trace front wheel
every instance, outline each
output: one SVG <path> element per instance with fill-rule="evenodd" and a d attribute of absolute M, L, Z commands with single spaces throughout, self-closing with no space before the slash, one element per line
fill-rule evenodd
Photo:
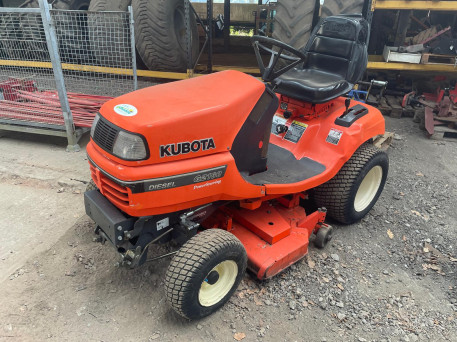
<path fill-rule="evenodd" d="M 227 302 L 240 283 L 245 273 L 247 265 L 247 256 L 243 245 L 234 235 L 226 231 L 218 229 L 211 229 L 202 232 L 193 237 L 183 245 L 171 262 L 166 273 L 165 286 L 166 297 L 175 311 L 182 316 L 189 319 L 196 319 L 204 317 L 216 311 Z"/>
<path fill-rule="evenodd" d="M 314 245 L 318 248 L 323 249 L 326 245 L 332 239 L 333 235 L 333 229 L 331 226 L 327 225 L 323 227 L 322 227 L 317 231 L 315 240 L 314 241 Z"/>
<path fill-rule="evenodd" d="M 359 148 L 340 170 L 335 177 L 315 189 L 314 193 L 316 204 L 320 207 L 326 207 L 328 211 L 327 214 L 332 218 L 342 223 L 349 224 L 356 222 L 363 218 L 371 209 L 378 199 L 384 187 L 386 181 L 389 165 L 387 153 L 369 144 L 364 144 Z"/>

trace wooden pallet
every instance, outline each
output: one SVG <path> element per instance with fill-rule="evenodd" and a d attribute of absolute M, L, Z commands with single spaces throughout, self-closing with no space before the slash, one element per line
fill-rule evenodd
<path fill-rule="evenodd" d="M 383 96 L 380 100 L 378 107 L 382 114 L 386 116 L 390 116 L 390 115 L 392 111 L 392 107 L 389 105 L 384 97 Z"/>
<path fill-rule="evenodd" d="M 401 105 L 401 98 L 389 95 L 387 95 L 386 98 L 388 104 L 392 109 L 390 113 L 390 117 L 397 118 L 401 118 L 402 116 L 403 109 Z"/>
<path fill-rule="evenodd" d="M 374 146 L 383 150 L 387 150 L 391 144 L 394 136 L 394 133 L 390 132 L 386 132 L 384 135 L 380 135 L 376 136 L 373 140 L 373 144 Z"/>
<path fill-rule="evenodd" d="M 450 64 L 455 65 L 457 61 L 457 56 L 447 55 L 439 55 L 435 54 L 423 53 L 422 56 L 421 60 L 421 64 Z"/>

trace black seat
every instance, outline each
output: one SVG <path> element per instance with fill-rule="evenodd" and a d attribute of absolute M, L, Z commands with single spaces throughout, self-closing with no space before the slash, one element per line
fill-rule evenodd
<path fill-rule="evenodd" d="M 292 98 L 311 103 L 323 103 L 349 92 L 357 81 L 362 77 L 367 65 L 367 44 L 369 29 L 368 22 L 359 15 L 342 15 L 323 18 L 316 27 L 303 51 L 306 56 L 305 62 L 300 66 L 294 68 L 279 76 L 272 82 L 276 88 L 276 92 Z"/>

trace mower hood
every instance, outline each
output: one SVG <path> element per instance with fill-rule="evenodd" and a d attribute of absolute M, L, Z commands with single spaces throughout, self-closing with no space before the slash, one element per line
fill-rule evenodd
<path fill-rule="evenodd" d="M 235 71 L 226 71 L 181 81 L 154 86 L 139 90 L 119 97 L 105 103 L 100 111 L 102 117 L 123 130 L 143 135 L 146 140 L 151 156 L 141 164 L 151 164 L 191 158 L 230 150 L 237 134 L 257 102 L 265 91 L 265 84 L 254 77 Z"/>

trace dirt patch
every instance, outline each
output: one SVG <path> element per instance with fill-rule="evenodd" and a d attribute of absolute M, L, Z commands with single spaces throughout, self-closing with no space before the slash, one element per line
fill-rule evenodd
<path fill-rule="evenodd" d="M 389 153 L 391 164 L 390 173 L 385 190 L 375 208 L 359 223 L 348 226 L 335 226 L 334 240 L 323 250 L 311 249 L 308 256 L 271 280 L 260 282 L 248 275 L 228 304 L 215 314 L 202 320 L 189 322 L 176 315 L 165 301 L 163 282 L 168 260 L 163 260 L 132 270 L 114 267 L 117 257 L 113 248 L 93 242 L 93 223 L 86 217 L 82 217 L 52 248 L 30 260 L 2 284 L 3 296 L 0 312 L 0 340 L 35 341 L 39 340 L 64 341 L 187 341 L 322 341 L 456 341 L 457 321 L 456 229 L 457 213 L 457 143 L 430 141 L 423 137 L 421 131 L 409 119 L 395 120 L 387 118 L 388 129 L 397 134 Z"/>

